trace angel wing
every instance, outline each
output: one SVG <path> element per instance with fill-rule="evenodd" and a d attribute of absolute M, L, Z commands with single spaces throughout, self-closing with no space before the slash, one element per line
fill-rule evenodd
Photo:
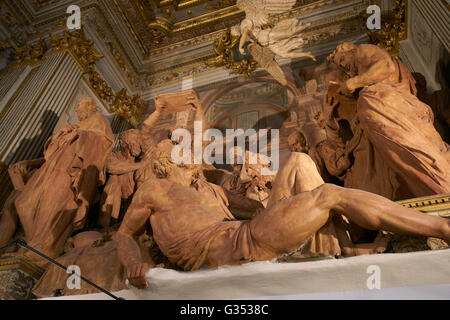
<path fill-rule="evenodd" d="M 268 23 L 269 16 L 285 12 L 291 9 L 295 4 L 298 0 L 237 0 L 236 6 L 240 9 L 246 12 L 246 18 L 250 19 L 255 24 L 260 26 Z"/>
<path fill-rule="evenodd" d="M 254 60 L 272 76 L 276 80 L 282 85 L 285 86 L 287 85 L 287 80 L 285 74 L 281 68 L 275 60 L 275 55 L 270 49 L 263 47 L 256 43 L 254 43 L 250 45 L 249 44 L 248 49 Z"/>

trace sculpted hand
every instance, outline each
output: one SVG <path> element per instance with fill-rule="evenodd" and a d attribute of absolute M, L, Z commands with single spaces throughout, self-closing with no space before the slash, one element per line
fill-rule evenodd
<path fill-rule="evenodd" d="M 168 106 L 166 102 L 159 100 L 161 99 L 156 99 L 155 103 L 156 111 L 160 112 L 158 113 L 163 113 L 167 108 Z"/>
<path fill-rule="evenodd" d="M 69 124 L 67 125 L 66 125 L 62 127 L 61 127 L 59 131 L 64 134 L 68 133 L 69 132 L 75 131 L 80 127 L 76 124 Z"/>
<path fill-rule="evenodd" d="M 135 263 L 130 265 L 126 268 L 127 270 L 127 277 L 131 284 L 135 287 L 139 289 L 143 289 L 147 288 L 146 273 L 150 268 L 151 267 L 149 264 L 145 263 Z"/>
<path fill-rule="evenodd" d="M 186 100 L 187 104 L 191 105 L 191 107 L 193 111 L 197 111 L 198 107 L 199 109 L 198 101 L 195 96 L 189 96 Z M 201 105 L 200 106 L 201 108 Z"/>
<path fill-rule="evenodd" d="M 241 55 L 245 56 L 246 54 L 246 53 L 243 47 L 240 46 L 239 49 L 239 53 L 240 51 Z"/>
<path fill-rule="evenodd" d="M 27 172 L 27 168 L 29 164 L 27 163 L 29 162 L 28 160 L 24 160 L 11 165 L 9 167 L 12 172 L 19 174 L 26 174 Z"/>
<path fill-rule="evenodd" d="M 357 87 L 358 86 L 355 86 L 351 78 L 345 82 L 343 84 L 340 88 L 338 92 L 346 96 L 352 96 L 352 95 L 355 91 Z"/>

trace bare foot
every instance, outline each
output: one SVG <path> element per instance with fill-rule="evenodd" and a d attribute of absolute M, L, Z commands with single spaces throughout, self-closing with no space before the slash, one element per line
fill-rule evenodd
<path fill-rule="evenodd" d="M 127 277 L 130 282 L 130 284 L 139 289 L 146 289 L 148 285 L 147 282 L 146 277 L 146 273 L 150 267 L 150 265 L 146 263 L 136 263 L 127 267 Z"/>

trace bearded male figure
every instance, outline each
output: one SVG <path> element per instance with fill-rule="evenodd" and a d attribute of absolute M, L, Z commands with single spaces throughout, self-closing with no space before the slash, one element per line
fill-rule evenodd
<path fill-rule="evenodd" d="M 175 108 L 181 107 L 177 104 L 169 106 L 167 95 L 155 96 L 155 110 L 146 118 L 142 122 L 139 129 L 133 129 L 122 132 L 119 138 L 121 150 L 113 153 L 108 158 L 106 164 L 106 169 L 110 176 L 104 190 L 106 197 L 101 209 L 101 213 L 99 221 L 103 227 L 108 228 L 112 218 L 118 220 L 122 200 L 130 200 L 136 189 L 148 179 L 155 178 L 149 160 L 158 141 L 152 135 L 152 130 L 159 119 L 163 114 L 179 111 Z M 188 90 L 177 94 L 176 98 L 186 104 L 192 105 L 192 110 L 197 110 L 193 106 L 197 105 L 197 96 L 193 90 Z M 201 115 L 201 111 L 196 113 L 196 120 Z M 139 156 L 141 161 L 135 162 Z M 185 98 L 185 100 L 179 98 L 181 97 Z"/>
<path fill-rule="evenodd" d="M 107 156 L 111 153 L 114 141 L 113 134 L 107 119 L 98 111 L 98 107 L 94 99 L 84 98 L 79 103 L 76 109 L 79 122 L 77 124 L 64 126 L 48 139 L 44 147 L 44 164 L 36 171 L 23 188 L 14 203 L 21 223 L 25 232 L 25 238 L 29 245 L 52 258 L 56 258 L 62 251 L 66 240 L 75 228 L 82 228 L 87 217 L 89 206 L 94 202 L 98 186 L 105 182 L 105 175 L 104 168 Z M 38 257 L 34 253 L 26 252 L 25 256 L 40 265 L 44 264 L 44 260 Z"/>
<path fill-rule="evenodd" d="M 110 225 L 112 219 L 119 219 L 122 200 L 126 201 L 132 196 L 135 190 L 134 172 L 145 164 L 144 162 L 136 162 L 136 158 L 141 154 L 141 135 L 139 130 L 135 129 L 131 129 L 121 133 L 119 137 L 120 150 L 111 154 L 108 158 L 106 164 L 106 170 L 110 175 L 103 191 L 105 198 L 100 211 L 99 223 L 107 230 Z"/>
<path fill-rule="evenodd" d="M 108 228 L 111 218 L 118 220 L 119 216 L 122 200 L 129 200 L 134 193 L 136 186 L 136 180 L 138 184 L 143 183 L 139 180 L 145 180 L 150 175 L 146 169 L 149 164 L 147 160 L 154 147 L 154 141 L 150 133 L 154 125 L 159 118 L 161 110 L 157 104 L 157 109 L 148 117 L 143 122 L 140 129 L 130 129 L 120 134 L 119 138 L 120 150 L 111 154 L 107 159 L 106 164 L 106 171 L 111 174 L 105 187 L 104 192 L 106 196 L 105 200 L 102 206 L 99 222 L 103 227 Z M 139 163 L 135 160 L 143 154 L 143 159 Z"/>
<path fill-rule="evenodd" d="M 117 244 L 119 259 L 126 269 L 128 278 L 133 285 L 140 288 L 146 288 L 145 274 L 149 267 L 143 260 L 137 242 L 133 237 L 139 234 L 150 220 L 154 238 L 162 253 L 173 263 L 186 270 L 195 270 L 204 265 L 215 267 L 223 265 L 235 265 L 253 261 L 270 260 L 297 249 L 329 220 L 333 209 L 365 228 L 375 230 L 385 230 L 403 234 L 416 234 L 435 237 L 450 241 L 450 221 L 440 217 L 429 216 L 403 207 L 380 196 L 363 191 L 343 188 L 329 184 L 324 184 L 313 161 L 307 154 L 293 153 L 277 176 L 268 206 L 251 220 L 237 221 L 223 204 L 224 194 L 220 192 L 220 188 L 198 188 L 194 181 L 194 173 L 199 168 L 189 165 L 174 165 L 171 159 L 173 144 L 169 139 L 158 144 L 152 160 L 152 166 L 159 178 L 146 181 L 136 192 L 119 230 L 113 237 Z"/>
<path fill-rule="evenodd" d="M 337 100 L 341 99 L 342 95 L 351 96 L 357 92 L 355 128 L 362 131 L 363 136 L 370 144 L 369 152 L 373 152 L 375 158 L 379 158 L 379 170 L 387 174 L 380 182 L 393 180 L 388 176 L 393 174 L 397 184 L 401 186 L 403 194 L 407 194 L 411 197 L 419 197 L 450 192 L 450 155 L 448 148 L 433 125 L 433 114 L 431 108 L 419 100 L 416 96 L 415 80 L 402 62 L 397 58 L 392 58 L 387 51 L 376 46 L 364 44 L 357 46 L 352 43 L 342 43 L 329 58 L 329 62 L 346 74 L 346 79 L 336 80 L 335 84 L 340 87 Z M 401 195 L 393 195 L 387 190 L 369 190 L 395 199 L 401 199 Z M 362 163 L 361 172 L 354 174 L 355 179 L 362 180 L 358 175 L 365 177 L 371 173 L 364 173 L 366 163 Z M 372 179 L 367 179 L 370 185 Z M 365 155 L 360 152 L 361 157 Z"/>

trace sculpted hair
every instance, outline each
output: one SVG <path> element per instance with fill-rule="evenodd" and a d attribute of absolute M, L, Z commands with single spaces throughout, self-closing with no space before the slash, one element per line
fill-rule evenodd
<path fill-rule="evenodd" d="M 130 145 L 130 142 L 137 139 L 140 140 L 140 131 L 137 129 L 130 129 L 120 133 L 119 138 L 119 142 L 121 147 L 123 148 Z"/>
<path fill-rule="evenodd" d="M 176 166 L 172 161 L 171 154 L 173 147 L 174 147 L 171 140 L 165 139 L 158 144 L 155 149 L 152 155 L 151 162 L 151 166 L 153 171 L 158 178 L 166 178 L 169 174 L 173 167 Z"/>
<path fill-rule="evenodd" d="M 294 145 L 297 143 L 299 144 L 300 150 L 297 150 L 297 152 L 302 152 L 307 153 L 309 149 L 308 143 L 305 135 L 301 131 L 295 130 L 295 131 L 291 133 L 288 137 L 288 142 L 290 145 Z"/>
<path fill-rule="evenodd" d="M 328 63 L 335 63 L 335 57 L 337 53 L 343 53 L 352 51 L 357 49 L 357 47 L 354 43 L 350 42 L 346 42 L 339 44 L 336 49 L 328 58 Z"/>
<path fill-rule="evenodd" d="M 86 109 L 85 109 L 89 114 L 94 113 L 99 111 L 97 103 L 94 98 L 82 98 L 79 103 L 82 104 L 84 103 L 86 105 Z"/>

